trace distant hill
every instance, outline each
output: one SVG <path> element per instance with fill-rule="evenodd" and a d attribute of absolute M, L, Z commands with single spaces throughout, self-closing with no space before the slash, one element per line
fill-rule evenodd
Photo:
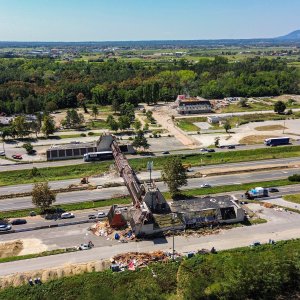
<path fill-rule="evenodd" d="M 300 40 L 300 30 L 295 30 L 297 31 L 294 31 L 288 34 L 277 38 L 277 40 Z"/>

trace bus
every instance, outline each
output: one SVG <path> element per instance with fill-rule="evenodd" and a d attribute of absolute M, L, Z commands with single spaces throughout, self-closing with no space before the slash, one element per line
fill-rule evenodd
<path fill-rule="evenodd" d="M 286 145 L 290 144 L 290 138 L 288 137 L 280 137 L 276 138 L 270 138 L 265 140 L 264 143 L 267 146 L 271 146 Z"/>
<path fill-rule="evenodd" d="M 85 162 L 96 161 L 109 160 L 113 159 L 113 156 L 112 151 L 103 151 L 99 152 L 92 152 L 84 154 L 83 159 Z"/>

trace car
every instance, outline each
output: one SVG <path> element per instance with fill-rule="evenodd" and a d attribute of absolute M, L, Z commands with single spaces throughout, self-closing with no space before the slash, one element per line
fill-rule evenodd
<path fill-rule="evenodd" d="M 208 149 L 206 148 L 201 148 L 200 151 L 203 152 L 208 152 Z"/>
<path fill-rule="evenodd" d="M 33 217 L 37 215 L 35 211 L 31 211 L 29 214 L 29 216 Z"/>
<path fill-rule="evenodd" d="M 16 219 L 10 222 L 12 223 L 10 224 L 15 225 L 22 225 L 27 223 L 28 222 L 24 219 Z"/>
<path fill-rule="evenodd" d="M 3 231 L 8 231 L 12 229 L 12 225 L 8 224 L 1 224 L 0 227 L 0 231 L 5 232 Z"/>
<path fill-rule="evenodd" d="M 207 152 L 211 152 L 209 153 L 215 152 L 215 149 L 207 149 Z"/>
<path fill-rule="evenodd" d="M 251 246 L 249 247 L 254 247 L 259 246 L 262 244 L 258 241 L 255 241 L 249 245 Z"/>
<path fill-rule="evenodd" d="M 88 219 L 96 219 L 96 215 L 90 214 L 89 216 L 88 214 Z"/>
<path fill-rule="evenodd" d="M 0 151 L 0 156 L 5 156 L 5 151 Z"/>
<path fill-rule="evenodd" d="M 231 145 L 226 148 L 230 149 L 234 149 L 237 148 L 233 145 Z"/>
<path fill-rule="evenodd" d="M 34 149 L 33 149 L 29 151 L 28 152 L 29 155 L 33 155 L 36 154 L 37 151 Z"/>
<path fill-rule="evenodd" d="M 212 187 L 210 184 L 206 183 L 204 184 L 203 184 L 199 187 L 204 188 L 208 188 Z"/>
<path fill-rule="evenodd" d="M 78 248 L 78 250 L 88 250 L 92 248 L 88 245 L 90 244 L 88 244 L 84 243 L 86 244 L 81 244 Z"/>
<path fill-rule="evenodd" d="M 75 217 L 73 213 L 67 212 L 61 214 L 61 219 L 65 219 L 74 218 Z"/>
<path fill-rule="evenodd" d="M 106 216 L 105 212 L 99 211 L 101 212 L 98 212 L 97 216 L 98 218 L 102 218 L 106 217 Z"/>
<path fill-rule="evenodd" d="M 165 151 L 161 153 L 165 155 L 170 154 L 170 152 L 169 151 Z"/>
<path fill-rule="evenodd" d="M 12 155 L 12 158 L 16 159 L 20 159 L 21 160 L 22 159 L 22 155 L 20 154 L 14 154 L 16 155 Z"/>
<path fill-rule="evenodd" d="M 272 187 L 268 189 L 270 193 L 274 193 L 279 192 L 279 189 L 274 187 Z"/>

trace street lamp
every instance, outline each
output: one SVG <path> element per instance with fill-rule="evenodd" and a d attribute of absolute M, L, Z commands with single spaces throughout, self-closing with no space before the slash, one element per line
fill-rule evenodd
<path fill-rule="evenodd" d="M 171 214 L 172 218 L 172 230 L 173 234 L 172 239 L 172 259 L 174 262 L 175 250 L 175 234 L 174 236 L 175 229 L 175 225 L 174 227 L 176 217 L 176 213 L 173 213 Z"/>

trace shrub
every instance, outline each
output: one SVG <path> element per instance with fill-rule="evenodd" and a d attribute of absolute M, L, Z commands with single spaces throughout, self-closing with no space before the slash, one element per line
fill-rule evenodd
<path fill-rule="evenodd" d="M 96 133 L 93 132 L 88 132 L 88 136 L 92 136 Z"/>
<path fill-rule="evenodd" d="M 85 133 L 81 133 L 80 136 L 82 137 L 86 137 L 86 134 Z"/>
<path fill-rule="evenodd" d="M 300 182 L 300 174 L 294 174 L 288 177 L 288 179 L 289 181 L 294 182 Z"/>

